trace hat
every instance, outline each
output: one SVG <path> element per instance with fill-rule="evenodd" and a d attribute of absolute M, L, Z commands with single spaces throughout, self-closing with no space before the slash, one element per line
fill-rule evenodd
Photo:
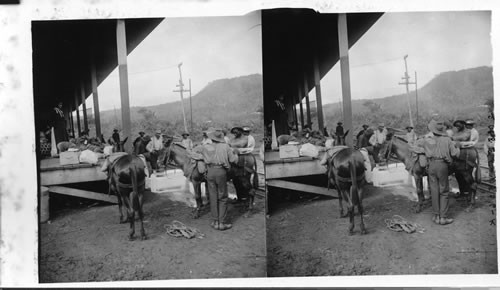
<path fill-rule="evenodd" d="M 138 134 L 140 135 L 144 135 L 146 133 L 144 131 L 140 131 Z"/>
<path fill-rule="evenodd" d="M 429 122 L 429 127 L 430 131 L 436 135 L 445 136 L 447 136 L 446 127 L 443 121 L 439 121 L 431 120 L 430 124 Z"/>
<path fill-rule="evenodd" d="M 242 127 L 236 127 L 238 126 L 234 127 L 230 130 L 230 131 L 232 134 L 234 130 L 244 131 Z"/>
<path fill-rule="evenodd" d="M 340 125 L 344 124 L 340 121 L 336 124 Z"/>
<path fill-rule="evenodd" d="M 469 119 L 467 120 L 466 120 L 465 124 L 468 125 L 474 125 L 475 123 L 473 120 Z"/>
<path fill-rule="evenodd" d="M 457 120 L 453 122 L 453 126 L 456 127 L 458 123 L 459 124 L 465 125 L 467 123 L 465 121 L 461 120 Z"/>
<path fill-rule="evenodd" d="M 181 134 L 183 135 L 181 136 L 189 136 L 191 135 L 187 132 L 185 132 Z"/>
<path fill-rule="evenodd" d="M 222 143 L 225 142 L 224 135 L 222 131 L 221 130 L 217 130 L 217 131 L 210 132 L 207 134 L 210 139 L 214 141 Z"/>
<path fill-rule="evenodd" d="M 385 124 L 383 123 L 379 123 L 378 127 L 385 127 Z"/>
<path fill-rule="evenodd" d="M 404 129 L 414 129 L 414 127 L 410 126 L 408 126 Z"/>
<path fill-rule="evenodd" d="M 161 132 L 162 134 L 161 129 L 158 129 L 154 132 L 157 134 L 161 134 Z"/>
<path fill-rule="evenodd" d="M 248 127 L 244 127 L 241 129 L 245 132 L 249 132 L 252 130 Z"/>
<path fill-rule="evenodd" d="M 365 124 L 361 126 L 366 129 L 367 128 L 369 128 L 369 126 Z"/>
<path fill-rule="evenodd" d="M 116 132 L 114 131 L 118 131 L 118 129 L 116 127 L 113 131 Z"/>

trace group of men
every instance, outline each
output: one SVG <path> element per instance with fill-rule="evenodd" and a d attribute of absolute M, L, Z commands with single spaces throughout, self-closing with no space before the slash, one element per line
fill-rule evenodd
<path fill-rule="evenodd" d="M 228 191 L 227 186 L 228 172 L 233 164 L 237 164 L 239 159 L 239 155 L 252 154 L 255 146 L 255 138 L 250 134 L 251 130 L 249 127 L 233 127 L 230 131 L 234 137 L 230 139 L 222 129 L 213 129 L 203 132 L 202 139 L 199 146 L 195 147 L 193 141 L 189 138 L 190 134 L 186 132 L 182 134 L 182 140 L 179 142 L 189 151 L 194 149 L 203 151 L 204 160 L 207 168 L 206 174 L 208 187 L 208 191 L 212 221 L 211 225 L 214 229 L 221 230 L 231 229 L 232 225 L 228 220 L 227 215 Z M 147 144 L 146 148 L 152 168 L 156 170 L 158 156 L 160 152 L 164 147 L 164 141 L 161 130 L 156 130 L 155 134 Z M 238 179 L 234 178 L 233 181 L 236 190 L 237 198 L 234 203 L 241 202 L 249 192 L 249 188 Z M 146 138 L 145 133 L 140 131 L 140 138 Z"/>
<path fill-rule="evenodd" d="M 410 145 L 422 148 L 428 161 L 428 177 L 434 214 L 432 220 L 437 224 L 442 225 L 451 224 L 454 220 L 448 217 L 449 195 L 449 166 L 455 158 L 459 158 L 460 149 L 464 150 L 475 147 L 479 140 L 479 133 L 474 127 L 474 120 L 468 120 L 467 121 L 459 120 L 452 123 L 440 120 L 437 118 L 430 121 L 428 126 L 429 132 L 419 139 L 417 137 L 412 126 L 406 127 L 407 132 L 406 139 Z M 363 130 L 358 133 L 357 138 L 357 146 L 360 148 L 372 147 L 372 154 L 375 162 L 379 163 L 379 151 L 382 145 L 386 140 L 387 130 L 383 124 L 379 124 L 377 130 L 371 130 L 368 125 L 363 125 Z M 484 150 L 488 157 L 488 164 L 490 168 L 490 178 L 495 179 L 495 174 L 493 165 L 494 161 L 494 131 L 490 128 L 489 135 L 485 141 Z"/>

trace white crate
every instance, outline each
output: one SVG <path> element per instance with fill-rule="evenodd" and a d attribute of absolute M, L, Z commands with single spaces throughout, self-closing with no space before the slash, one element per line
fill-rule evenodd
<path fill-rule="evenodd" d="M 389 164 L 389 166 L 376 166 L 372 172 L 372 176 L 373 186 L 378 187 L 384 187 L 398 185 L 407 184 L 411 182 L 411 177 L 405 167 L 403 163 L 396 163 L 394 164 Z"/>

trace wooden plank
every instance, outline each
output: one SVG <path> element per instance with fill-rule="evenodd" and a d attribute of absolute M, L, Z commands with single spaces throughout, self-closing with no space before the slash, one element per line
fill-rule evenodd
<path fill-rule="evenodd" d="M 265 169 L 266 179 L 274 179 L 288 177 L 307 176 L 311 175 L 326 174 L 326 167 L 319 165 L 318 159 L 313 161 L 293 162 L 288 163 L 272 164 L 267 164 Z"/>
<path fill-rule="evenodd" d="M 341 13 L 338 17 L 338 36 L 340 60 L 341 78 L 342 87 L 343 105 L 344 127 L 349 130 L 349 134 L 345 138 L 346 145 L 352 148 L 353 144 L 352 112 L 351 101 L 350 77 L 349 64 L 348 49 L 349 51 L 348 42 L 348 33 L 347 28 L 346 13 Z"/>
<path fill-rule="evenodd" d="M 328 190 L 328 189 L 324 187 L 316 186 L 305 184 L 293 182 L 281 180 L 268 180 L 267 182 L 267 186 L 277 187 L 287 189 L 298 191 L 311 193 L 325 195 L 333 197 L 338 198 L 338 195 L 336 191 L 332 189 Z"/>
<path fill-rule="evenodd" d="M 117 46 L 118 63 L 120 88 L 121 102 L 122 124 L 122 130 L 124 137 L 131 137 L 131 119 L 130 115 L 129 94 L 128 78 L 127 57 L 126 37 L 126 33 L 125 20 L 121 19 L 118 19 L 116 28 Z M 131 153 L 132 149 L 131 142 L 126 142 L 124 145 L 125 152 Z"/>
<path fill-rule="evenodd" d="M 113 195 L 111 195 L 95 192 L 77 189 L 60 186 L 50 186 L 49 188 L 49 192 L 79 197 L 90 199 L 103 201 L 111 203 L 117 204 L 117 197 Z"/>
<path fill-rule="evenodd" d="M 100 170 L 100 166 L 94 166 L 90 167 L 83 167 L 85 168 L 78 167 L 68 168 L 56 170 L 46 171 L 40 171 L 40 181 L 42 186 L 56 185 L 61 184 L 66 184 L 84 182 L 97 181 L 106 180 L 106 174 Z"/>

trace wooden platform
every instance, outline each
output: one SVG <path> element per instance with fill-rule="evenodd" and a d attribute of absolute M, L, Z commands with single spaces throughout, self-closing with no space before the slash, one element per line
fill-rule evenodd
<path fill-rule="evenodd" d="M 321 154 L 319 158 L 320 159 L 308 157 L 288 158 L 282 159 L 279 156 L 279 152 L 275 151 L 265 152 L 265 169 L 266 179 L 275 179 L 280 178 L 302 176 L 323 174 L 326 173 L 326 167 L 319 164 L 322 156 Z"/>
<path fill-rule="evenodd" d="M 40 178 L 42 186 L 58 185 L 83 182 L 98 181 L 107 179 L 105 173 L 100 170 L 105 159 L 99 159 L 98 164 L 96 165 L 87 164 L 65 165 L 63 166 L 59 164 L 59 158 L 50 158 L 40 160 Z"/>
<path fill-rule="evenodd" d="M 47 187 L 49 192 L 54 193 L 79 197 L 95 200 L 105 201 L 111 203 L 117 203 L 116 197 L 103 192 L 95 192 L 73 188 L 63 185 L 85 182 L 100 181 L 104 181 L 107 177 L 105 173 L 100 170 L 104 162 L 104 159 L 99 159 L 98 164 L 94 165 L 90 164 L 60 165 L 59 158 L 49 158 L 40 160 L 40 186 Z"/>
<path fill-rule="evenodd" d="M 283 178 L 319 175 L 326 173 L 326 167 L 319 164 L 324 152 L 321 152 L 319 158 L 306 157 L 290 158 L 281 159 L 277 151 L 265 152 L 265 167 L 266 185 L 268 186 L 291 190 L 306 192 L 336 197 L 338 196 L 336 191 L 325 187 L 318 186 L 283 180 Z"/>

